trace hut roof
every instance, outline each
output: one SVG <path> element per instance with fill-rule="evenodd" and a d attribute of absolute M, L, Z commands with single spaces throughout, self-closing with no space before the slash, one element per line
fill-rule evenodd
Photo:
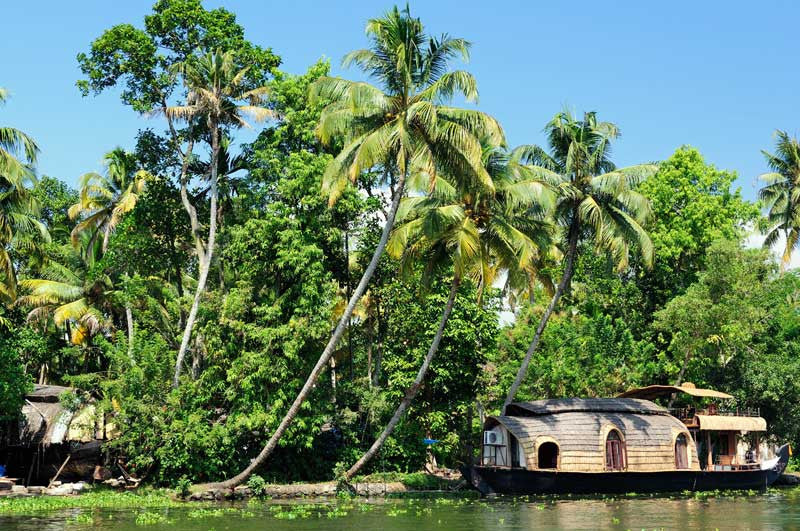
<path fill-rule="evenodd" d="M 666 385 L 653 385 L 645 387 L 632 389 L 618 395 L 618 398 L 637 398 L 650 400 L 675 393 L 682 393 L 697 397 L 706 397 L 724 399 L 731 399 L 735 397 L 726 393 L 710 389 L 706 389 L 696 388 L 693 384 L 686 382 L 680 386 Z"/>
<path fill-rule="evenodd" d="M 512 403 L 505 409 L 505 414 L 509 416 L 529 416 L 550 415 L 559 413 L 578 412 L 633 413 L 647 415 L 668 415 L 668 410 L 647 400 L 628 398 L 568 398 L 566 399 L 550 399 L 527 402 Z"/>
<path fill-rule="evenodd" d="M 109 439 L 114 437 L 109 431 L 109 425 L 92 404 L 85 405 L 76 411 L 72 411 L 63 407 L 58 398 L 63 392 L 74 390 L 69 387 L 42 385 L 37 385 L 33 391 L 27 395 L 21 411 L 22 415 L 17 429 L 8 432 L 8 444 L 25 446 L 58 444 L 68 441 L 86 442 L 104 438 Z"/>
<path fill-rule="evenodd" d="M 60 395 L 65 392 L 73 390 L 72 388 L 68 387 L 52 385 L 41 385 L 37 384 L 31 392 L 26 395 L 26 399 L 32 402 L 37 402 L 58 403 Z"/>
<path fill-rule="evenodd" d="M 503 416 L 489 417 L 489 422 L 493 421 L 503 425 L 507 429 L 527 448 L 533 447 L 538 436 L 548 436 L 556 439 L 563 452 L 598 452 L 600 443 L 599 436 L 604 426 L 613 425 L 623 432 L 628 447 L 659 447 L 672 444 L 673 430 L 686 431 L 685 425 L 677 419 L 667 414 L 638 413 L 624 412 L 568 411 L 550 415 L 524 416 Z"/>
<path fill-rule="evenodd" d="M 700 430 L 719 431 L 752 431 L 763 432 L 767 431 L 767 424 L 765 419 L 761 417 L 727 416 L 728 415 L 706 415 L 698 414 L 697 417 L 699 421 Z"/>

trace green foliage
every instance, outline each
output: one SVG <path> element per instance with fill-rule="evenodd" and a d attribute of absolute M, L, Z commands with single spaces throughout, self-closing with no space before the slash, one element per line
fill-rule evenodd
<path fill-rule="evenodd" d="M 77 59 L 85 78 L 78 81 L 77 85 L 83 95 L 96 94 L 121 84 L 124 88 L 119 95 L 123 103 L 142 113 L 166 106 L 169 98 L 178 87 L 177 81 L 170 71 L 173 66 L 184 61 L 197 51 L 218 48 L 235 51 L 237 64 L 251 66 L 246 81 L 252 86 L 262 85 L 271 70 L 280 64 L 280 59 L 269 50 L 254 45 L 244 38 L 244 30 L 236 21 L 235 15 L 223 8 L 206 10 L 199 0 L 158 0 L 153 7 L 153 12 L 144 18 L 144 30 L 129 24 L 120 24 L 106 31 L 92 43 L 90 52 L 78 54 Z"/>
<path fill-rule="evenodd" d="M 261 116 L 275 115 L 251 143 L 239 146 L 228 122 L 222 122 L 219 174 L 218 237 L 179 388 L 170 384 L 201 262 L 181 195 L 182 156 L 174 145 L 195 138 L 197 150 L 188 161 L 187 198 L 202 221 L 212 214 L 209 162 L 199 146 L 212 135 L 192 119 L 177 133 L 141 130 L 131 153 L 115 152 L 124 167 L 114 187 L 101 176 L 85 180 L 81 195 L 56 178 L 32 179 L 36 145 L 20 131 L 10 131 L 13 159 L 0 152 L 0 420 L 14 420 L 33 381 L 72 385 L 81 390 L 63 401 L 70 409 L 88 392 L 122 430 L 107 451 L 124 456 L 132 472 L 185 494 L 190 483 L 228 478 L 252 461 L 301 388 L 379 242 L 389 200 L 406 173 L 409 187 L 391 244 L 352 315 L 328 367 L 269 460 L 248 485 L 258 496 L 269 482 L 334 479 L 372 443 L 410 387 L 435 332 L 454 271 L 463 279 L 441 346 L 410 409 L 370 465 L 371 480 L 398 480 L 413 488 L 443 488 L 441 480 L 417 472 L 432 454 L 442 466 L 455 467 L 468 460 L 477 440 L 479 415 L 497 413 L 560 277 L 574 258 L 575 271 L 545 331 L 517 398 L 614 395 L 632 386 L 688 380 L 733 393 L 739 406 L 760 407 L 777 437 L 800 445 L 800 413 L 785 405 L 800 402 L 800 274 L 779 273 L 768 252 L 742 248 L 749 229 L 766 225 L 757 208 L 733 188 L 736 174 L 707 164 L 696 148 L 682 147 L 661 164 L 615 169 L 608 148 L 619 132 L 613 124 L 560 112 L 546 127 L 550 152 L 531 145 L 505 151 L 500 124 L 483 113 L 443 105 L 455 93 L 474 100 L 477 82 L 466 72 L 446 70 L 448 60 L 467 56 L 469 42 L 448 37 L 428 39 L 420 20 L 399 9 L 369 23 L 372 49 L 354 52 L 345 60 L 368 73 L 377 86 L 330 77 L 330 64 L 319 60 L 300 75 L 279 71 L 279 56 L 246 40 L 243 27 L 225 8 L 205 9 L 199 0 L 158 0 L 141 27 L 123 23 L 106 30 L 79 59 L 83 95 L 117 89 L 123 103 L 140 113 L 165 110 L 184 97 L 177 72 L 188 75 L 189 107 L 204 102 L 192 71 L 209 50 L 239 91 L 260 88 Z M 775 225 L 788 206 L 793 143 L 780 136 L 765 192 L 773 236 L 792 227 Z M 133 497 L 93 491 L 89 504 L 141 506 L 140 525 L 162 522 L 163 493 Z M 300 506 L 276 511 L 275 518 L 345 515 L 349 505 L 326 510 Z M 0 513 L 69 506 L 64 502 L 23 500 L 14 505 L 0 499 Z M 209 110 L 179 106 L 170 116 L 191 119 Z M 200 511 L 193 518 L 221 517 L 226 511 Z M 67 210 L 77 203 L 78 231 Z M 501 309 L 515 312 L 501 325 Z M 424 437 L 440 441 L 428 449 Z"/>
<path fill-rule="evenodd" d="M 13 420 L 18 417 L 24 401 L 24 395 L 33 388 L 31 376 L 25 370 L 21 357 L 21 353 L 37 347 L 39 336 L 30 333 L 30 329 L 24 328 L 20 330 L 12 330 L 10 334 L 4 330 L 0 330 L 0 421 Z"/>
<path fill-rule="evenodd" d="M 681 147 L 668 159 L 660 164 L 658 172 L 639 185 L 639 189 L 650 201 L 653 211 L 653 222 L 647 227 L 654 246 L 656 259 L 652 271 L 639 276 L 637 282 L 645 295 L 648 312 L 653 312 L 662 307 L 669 299 L 683 292 L 706 266 L 706 255 L 710 245 L 720 239 L 739 240 L 759 216 L 758 208 L 742 198 L 740 189 L 730 189 L 738 176 L 733 172 L 720 170 L 706 163 L 697 148 Z"/>
<path fill-rule="evenodd" d="M 648 342 L 635 339 L 626 321 L 601 313 L 590 315 L 582 313 L 575 307 L 567 307 L 563 313 L 553 317 L 544 334 L 541 347 L 532 361 L 529 375 L 518 396 L 519 400 L 565 397 L 612 396 L 630 387 L 648 384 L 658 367 L 653 346 Z M 482 396 L 488 405 L 499 407 L 499 401 L 513 379 L 516 366 L 510 361 L 523 357 L 539 319 L 537 308 L 531 308 L 517 319 L 515 324 L 501 333 L 497 358 L 491 359 L 482 377 L 486 385 Z"/>
<path fill-rule="evenodd" d="M 258 497 L 263 496 L 266 492 L 267 483 L 260 475 L 254 474 L 248 479 L 247 484 L 251 491 L 254 496 Z"/>

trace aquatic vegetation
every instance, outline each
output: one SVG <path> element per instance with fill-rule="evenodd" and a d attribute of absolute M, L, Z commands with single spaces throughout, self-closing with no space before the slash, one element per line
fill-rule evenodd
<path fill-rule="evenodd" d="M 67 523 L 73 525 L 92 525 L 94 522 L 94 516 L 90 513 L 86 513 L 82 512 L 77 514 L 68 520 Z"/>
<path fill-rule="evenodd" d="M 158 512 L 142 512 L 137 515 L 135 521 L 135 525 L 151 525 L 168 522 L 166 515 Z"/>
<path fill-rule="evenodd" d="M 187 513 L 187 518 L 214 518 L 226 516 L 242 514 L 245 511 L 235 508 L 218 508 L 214 509 L 198 509 L 192 510 Z"/>
<path fill-rule="evenodd" d="M 136 493 L 98 489 L 76 496 L 47 496 L 12 498 L 0 498 L 0 514 L 32 514 L 41 512 L 73 508 L 158 508 L 181 507 L 185 506 L 186 502 L 178 501 L 170 497 L 170 491 L 144 489 Z M 205 502 L 198 502 L 198 506 Z"/>

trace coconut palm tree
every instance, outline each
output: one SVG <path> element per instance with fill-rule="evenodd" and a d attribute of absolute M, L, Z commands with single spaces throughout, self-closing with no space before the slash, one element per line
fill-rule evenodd
<path fill-rule="evenodd" d="M 364 171 L 380 171 L 391 196 L 391 202 L 379 242 L 332 335 L 301 390 L 277 428 L 258 456 L 239 474 L 216 485 L 227 488 L 240 484 L 267 459 L 309 395 L 343 335 L 354 309 L 366 289 L 386 246 L 409 175 L 418 169 L 428 172 L 434 180 L 439 168 L 445 167 L 460 178 L 477 179 L 491 186 L 491 180 L 481 164 L 481 148 L 477 134 L 485 134 L 499 144 L 503 141 L 502 129 L 494 119 L 483 113 L 446 106 L 441 103 L 458 93 L 468 100 L 477 100 L 477 87 L 474 78 L 466 71 L 448 71 L 448 63 L 457 56 L 467 61 L 470 43 L 444 35 L 439 38 L 428 37 L 420 20 L 411 16 L 409 8 L 402 10 L 395 8 L 382 17 L 368 21 L 366 30 L 371 42 L 371 48 L 353 51 L 344 58 L 344 66 L 356 65 L 380 85 L 323 76 L 310 87 L 310 102 L 327 102 L 316 131 L 323 144 L 341 143 L 344 147 L 327 168 L 323 176 L 323 188 L 333 205 L 349 183 L 355 182 Z"/>
<path fill-rule="evenodd" d="M 13 180 L 7 178 L 0 174 L 0 302 L 13 303 L 17 293 L 17 281 L 16 270 L 11 252 L 15 249 L 32 248 L 42 241 L 46 242 L 50 240 L 49 234 L 45 225 L 38 220 L 39 204 L 30 192 L 26 185 L 35 181 L 32 171 Z"/>
<path fill-rule="evenodd" d="M 556 183 L 558 198 L 553 217 L 563 232 L 564 269 L 559 283 L 543 315 L 505 401 L 506 406 L 511 403 L 525 377 L 532 357 L 539 345 L 543 331 L 560 298 L 569 286 L 581 242 L 610 254 L 620 269 L 627 266 L 631 245 L 641 253 L 645 265 L 652 265 L 653 251 L 652 242 L 643 227 L 651 212 L 649 201 L 634 189 L 637 184 L 656 171 L 657 165 L 646 164 L 617 169 L 610 159 L 611 142 L 619 136 L 619 129 L 611 122 L 598 122 L 594 112 L 585 113 L 582 120 L 576 119 L 568 110 L 557 114 L 545 127 L 551 153 L 537 146 L 526 148 L 523 159 L 532 165 L 532 170 L 551 182 Z"/>
<path fill-rule="evenodd" d="M 133 210 L 144 189 L 149 175 L 145 170 L 139 169 L 135 155 L 118 147 L 104 155 L 106 170 L 105 175 L 92 172 L 82 175 L 80 179 L 80 191 L 79 202 L 71 206 L 68 213 L 71 219 L 83 218 L 72 230 L 71 237 L 74 246 L 78 246 L 80 235 L 85 232 L 91 236 L 87 248 L 91 248 L 93 241 L 102 235 L 102 244 L 101 249 L 104 254 L 107 250 L 110 236 L 125 214 Z"/>
<path fill-rule="evenodd" d="M 31 165 L 35 164 L 39 149 L 34 140 L 20 130 L 10 127 L 0 127 L 0 172 L 8 181 L 15 182 L 25 177 Z M 7 100 L 9 95 L 7 90 L 0 86 L 0 104 L 4 104 Z"/>
<path fill-rule="evenodd" d="M 193 56 L 176 66 L 175 71 L 182 76 L 188 93 L 185 105 L 169 107 L 164 110 L 169 120 L 183 120 L 205 129 L 210 139 L 211 160 L 208 165 L 208 173 L 210 204 L 208 235 L 204 245 L 202 240 L 196 208 L 190 202 L 187 189 L 186 167 L 182 170 L 181 197 L 189 216 L 199 262 L 198 283 L 176 360 L 173 382 L 173 387 L 178 388 L 184 358 L 189 344 L 201 297 L 204 292 L 214 250 L 218 223 L 219 177 L 219 156 L 225 128 L 251 127 L 244 117 L 248 116 L 258 122 L 275 115 L 272 111 L 261 106 L 268 89 L 262 86 L 250 89 L 245 88 L 246 77 L 249 67 L 238 69 L 233 52 L 216 51 Z M 184 156 L 184 167 L 188 166 L 190 159 Z"/>
<path fill-rule="evenodd" d="M 79 252 L 79 259 L 49 259 L 41 272 L 41 278 L 20 280 L 20 285 L 26 292 L 16 300 L 17 306 L 30 307 L 28 321 L 43 324 L 51 321 L 58 327 L 64 327 L 72 344 L 84 346 L 100 331 L 109 329 L 111 324 L 107 316 L 114 290 L 113 283 L 107 275 L 91 276 L 89 272 L 93 265 L 102 255 L 99 241 L 84 234 L 79 242 L 83 247 Z"/>
<path fill-rule="evenodd" d="M 9 249 L 32 243 L 28 236 L 35 235 L 44 240 L 49 240 L 49 235 L 45 227 L 37 218 L 39 211 L 39 204 L 27 188 L 35 183 L 35 176 L 32 167 L 36 160 L 38 148 L 34 141 L 24 133 L 12 127 L 0 127 L 0 301 L 13 302 L 16 297 L 17 287 L 16 271 Z M 5 89 L 0 88 L 0 105 L 6 101 L 8 94 Z"/>
<path fill-rule="evenodd" d="M 765 204 L 768 209 L 767 219 L 770 225 L 766 231 L 765 247 L 772 248 L 782 235 L 786 239 L 779 270 L 783 273 L 791 260 L 791 256 L 800 239 L 800 143 L 797 138 L 791 138 L 787 132 L 778 130 L 775 134 L 776 138 L 776 149 L 774 154 L 762 150 L 769 166 L 774 171 L 758 176 L 766 184 L 759 191 L 759 197 Z"/>
<path fill-rule="evenodd" d="M 403 416 L 415 397 L 439 348 L 462 279 L 469 277 L 477 284 L 479 303 L 486 287 L 491 286 L 499 273 L 514 270 L 531 271 L 541 250 L 547 251 L 550 246 L 551 227 L 546 217 L 554 198 L 548 183 L 541 180 L 520 163 L 520 156 L 526 152 L 521 147 L 509 154 L 499 147 L 485 143 L 482 161 L 494 184 L 490 189 L 479 183 L 459 188 L 452 185 L 445 176 L 427 184 L 434 189 L 427 197 L 412 197 L 404 199 L 399 215 L 402 222 L 393 232 L 389 242 L 389 254 L 403 258 L 404 266 L 421 258 L 425 266 L 424 279 L 429 280 L 435 271 L 443 267 L 452 267 L 453 273 L 450 292 L 432 342 L 413 382 L 384 430 L 368 450 L 343 476 L 349 481 L 381 448 Z M 428 182 L 429 176 L 421 175 Z"/>

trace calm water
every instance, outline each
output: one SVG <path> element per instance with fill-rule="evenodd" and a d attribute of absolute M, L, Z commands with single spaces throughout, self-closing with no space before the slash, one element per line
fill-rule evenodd
<path fill-rule="evenodd" d="M 545 529 L 800 529 L 800 488 L 747 496 L 743 495 L 702 499 L 681 496 L 644 498 L 587 499 L 503 498 L 488 500 L 443 498 L 390 500 L 370 502 L 364 500 L 329 502 L 265 503 L 200 508 L 196 505 L 158 510 L 71 510 L 30 515 L 0 516 L 0 530 L 112 529 L 117 530 L 233 530 L 268 529 L 273 531 L 322 529 L 395 531 L 431 529 L 454 530 Z"/>

